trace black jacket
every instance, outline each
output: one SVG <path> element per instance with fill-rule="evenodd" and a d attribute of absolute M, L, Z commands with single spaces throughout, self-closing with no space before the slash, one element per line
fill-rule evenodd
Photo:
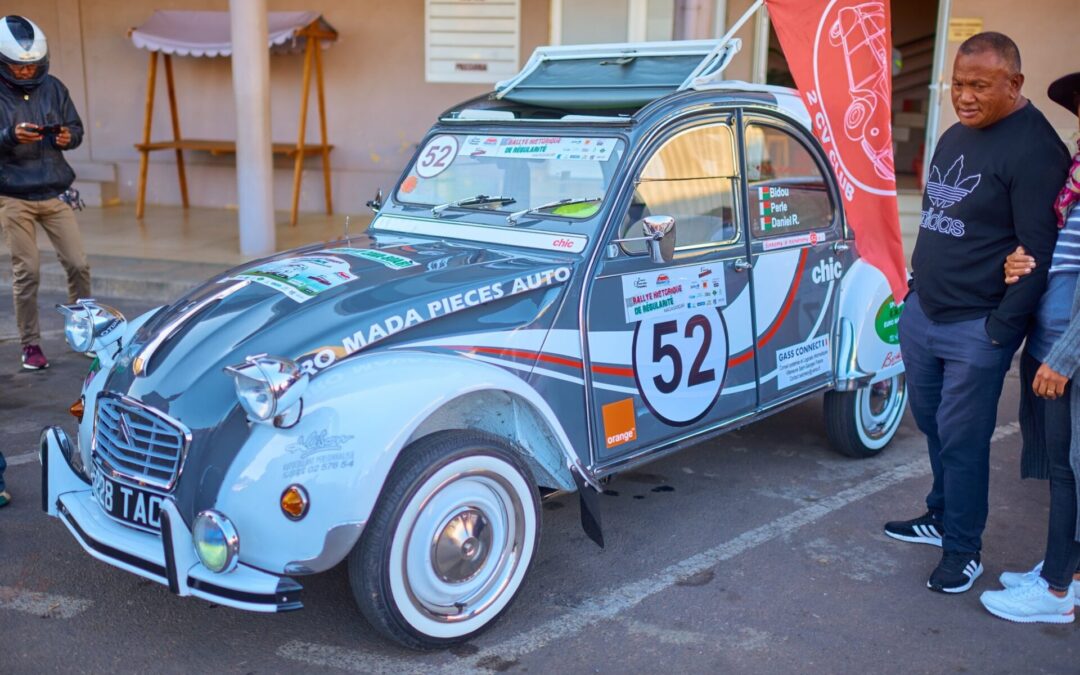
<path fill-rule="evenodd" d="M 19 144 L 14 136 L 15 124 L 29 123 L 41 126 L 60 124 L 69 128 L 72 142 L 63 150 L 70 150 L 80 146 L 83 136 L 83 125 L 66 88 L 59 80 L 50 75 L 36 88 L 29 90 L 15 87 L 0 78 L 0 195 L 34 201 L 54 198 L 69 188 L 75 179 L 75 173 L 66 161 L 60 148 L 55 146 L 55 136 L 45 136 L 41 142 Z"/>

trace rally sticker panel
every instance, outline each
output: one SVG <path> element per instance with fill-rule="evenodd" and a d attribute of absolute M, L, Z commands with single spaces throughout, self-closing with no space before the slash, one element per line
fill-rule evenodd
<path fill-rule="evenodd" d="M 397 270 L 417 266 L 420 264 L 407 257 L 372 249 L 340 248 L 326 249 L 325 253 L 346 255 L 364 259 L 379 263 L 388 268 Z"/>
<path fill-rule="evenodd" d="M 776 355 L 778 388 L 783 389 L 831 372 L 832 364 L 829 335 L 824 335 L 793 346 L 778 350 Z"/>
<path fill-rule="evenodd" d="M 621 277 L 626 322 L 631 323 L 658 316 L 673 315 L 710 308 L 721 308 L 727 305 L 726 288 L 724 281 L 722 264 L 697 266 L 669 269 L 658 272 L 628 274 Z"/>
<path fill-rule="evenodd" d="M 264 263 L 237 274 L 233 279 L 252 281 L 273 289 L 299 303 L 303 303 L 321 293 L 358 278 L 351 273 L 349 263 L 336 256 L 325 256 L 313 255 Z"/>
<path fill-rule="evenodd" d="M 652 317 L 638 323 L 633 338 L 633 370 L 638 390 L 650 411 L 665 424 L 676 426 L 690 425 L 705 416 L 718 400 L 726 374 L 729 352 L 727 328 L 720 310 L 704 307 L 702 311 L 682 314 L 668 318 Z"/>

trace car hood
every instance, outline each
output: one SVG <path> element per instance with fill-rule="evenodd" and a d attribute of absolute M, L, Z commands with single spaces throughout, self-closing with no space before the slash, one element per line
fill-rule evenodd
<path fill-rule="evenodd" d="M 149 319 L 122 349 L 109 371 L 102 392 L 131 398 L 179 421 L 191 435 L 181 477 L 172 496 L 187 520 L 212 502 L 231 463 L 251 433 L 251 426 L 237 400 L 232 378 L 223 367 L 243 363 L 245 357 L 265 353 L 293 358 L 314 377 L 358 352 L 482 330 L 548 329 L 554 313 L 545 310 L 560 300 L 571 275 L 573 260 L 522 256 L 515 253 L 440 240 L 377 235 L 299 249 L 238 267 L 208 282 Z"/>

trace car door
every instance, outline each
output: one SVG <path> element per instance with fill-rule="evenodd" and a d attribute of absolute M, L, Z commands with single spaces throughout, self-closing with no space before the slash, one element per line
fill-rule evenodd
<path fill-rule="evenodd" d="M 746 201 L 748 209 L 758 356 L 760 368 L 759 395 L 762 408 L 826 385 L 834 377 L 834 320 L 841 279 L 850 258 L 836 192 L 819 155 L 812 151 L 807 134 L 777 119 L 748 115 L 743 119 Z"/>
<path fill-rule="evenodd" d="M 606 257 L 599 262 L 585 299 L 586 369 L 593 431 L 594 463 L 610 464 L 746 414 L 757 405 L 755 358 L 750 310 L 747 233 L 743 223 L 733 118 L 713 116 L 680 125 L 654 141 L 633 170 L 633 193 L 616 215 L 619 226 L 610 228 Z M 641 236 L 641 219 L 649 215 L 675 218 L 676 256 L 671 263 L 653 263 L 642 241 L 618 243 L 619 239 Z"/>

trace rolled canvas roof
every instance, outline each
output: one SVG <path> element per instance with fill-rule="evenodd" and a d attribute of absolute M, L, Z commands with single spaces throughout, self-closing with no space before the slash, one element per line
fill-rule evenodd
<path fill-rule="evenodd" d="M 146 22 L 130 31 L 130 37 L 137 48 L 183 56 L 214 57 L 232 55 L 230 12 L 210 11 L 157 10 Z M 299 31 L 317 22 L 318 28 L 327 33 L 337 33 L 318 13 L 307 11 L 290 12 L 268 12 L 269 48 L 275 51 L 298 51 L 304 47 L 304 37 L 296 37 Z M 323 47 L 327 47 L 330 40 L 322 39 Z"/>

